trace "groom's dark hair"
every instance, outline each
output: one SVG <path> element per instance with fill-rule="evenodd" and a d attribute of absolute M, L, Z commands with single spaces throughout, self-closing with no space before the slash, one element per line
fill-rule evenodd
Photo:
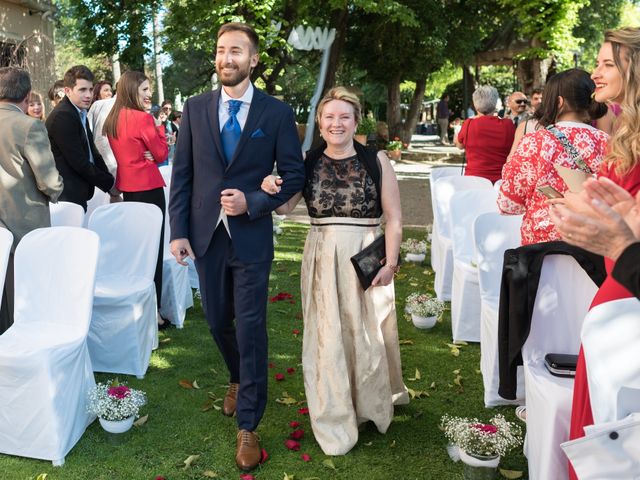
<path fill-rule="evenodd" d="M 249 38 L 251 45 L 252 49 L 252 53 L 258 53 L 259 49 L 259 38 L 257 34 L 253 28 L 249 25 L 244 23 L 238 22 L 228 22 L 230 23 L 223 24 L 218 31 L 217 37 L 218 39 L 225 33 L 229 32 L 238 31 L 244 33 Z"/>

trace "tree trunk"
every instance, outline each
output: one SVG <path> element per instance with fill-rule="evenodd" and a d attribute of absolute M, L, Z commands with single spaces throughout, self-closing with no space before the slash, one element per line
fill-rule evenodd
<path fill-rule="evenodd" d="M 389 132 L 389 140 L 399 137 L 399 138 L 403 136 L 400 106 L 400 84 L 401 82 L 400 75 L 396 74 L 387 82 L 387 96 L 388 100 L 387 113 L 387 121 Z"/>
<path fill-rule="evenodd" d="M 538 88 L 544 86 L 552 68 L 553 64 L 552 58 L 547 58 L 543 59 L 532 59 L 522 60 L 518 62 L 516 72 L 519 86 L 525 94 L 529 94 L 533 88 Z"/>
<path fill-rule="evenodd" d="M 335 39 L 331 47 L 326 77 L 323 92 L 324 94 L 336 85 L 336 76 L 342 54 L 346 40 L 346 36 L 348 23 L 348 14 L 346 2 L 345 5 L 341 10 L 333 10 L 331 14 L 330 27 L 336 29 Z"/>
<path fill-rule="evenodd" d="M 420 114 L 426 88 L 426 78 L 424 78 L 416 81 L 416 86 L 402 131 L 400 137 L 403 143 L 409 144 L 417 123 L 419 114 Z"/>

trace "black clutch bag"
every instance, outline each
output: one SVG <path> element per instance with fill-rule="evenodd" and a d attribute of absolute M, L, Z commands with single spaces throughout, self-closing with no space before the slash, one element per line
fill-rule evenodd
<path fill-rule="evenodd" d="M 550 353 L 545 355 L 545 366 L 552 375 L 562 377 L 575 377 L 578 355 L 566 354 Z"/>
<path fill-rule="evenodd" d="M 360 252 L 350 258 L 359 280 L 364 290 L 368 289 L 372 282 L 378 272 L 386 262 L 385 240 L 385 236 L 383 235 L 377 238 Z"/>

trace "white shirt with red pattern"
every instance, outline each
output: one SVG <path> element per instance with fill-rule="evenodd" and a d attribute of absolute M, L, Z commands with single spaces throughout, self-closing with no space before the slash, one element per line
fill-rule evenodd
<path fill-rule="evenodd" d="M 516 150 L 503 167 L 501 184 L 497 202 L 499 210 L 504 214 L 524 215 L 521 231 L 521 239 L 522 245 L 552 241 L 561 239 L 548 215 L 548 207 L 545 203 L 546 199 L 536 188 L 547 184 L 562 193 L 569 189 L 552 165 L 556 164 L 575 169 L 579 168 L 557 138 L 549 131 L 544 128 L 523 136 Z M 606 133 L 587 124 L 576 122 L 560 122 L 555 125 L 577 150 L 593 173 L 597 173 L 604 158 L 608 137 Z"/>

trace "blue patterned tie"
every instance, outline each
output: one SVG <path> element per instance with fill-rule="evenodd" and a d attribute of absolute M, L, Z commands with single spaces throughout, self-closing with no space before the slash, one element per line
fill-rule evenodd
<path fill-rule="evenodd" d="M 236 116 L 242 104 L 242 100 L 228 100 L 228 106 L 229 118 L 222 128 L 221 134 L 221 138 L 226 164 L 229 165 L 232 159 L 241 135 L 241 128 Z"/>

